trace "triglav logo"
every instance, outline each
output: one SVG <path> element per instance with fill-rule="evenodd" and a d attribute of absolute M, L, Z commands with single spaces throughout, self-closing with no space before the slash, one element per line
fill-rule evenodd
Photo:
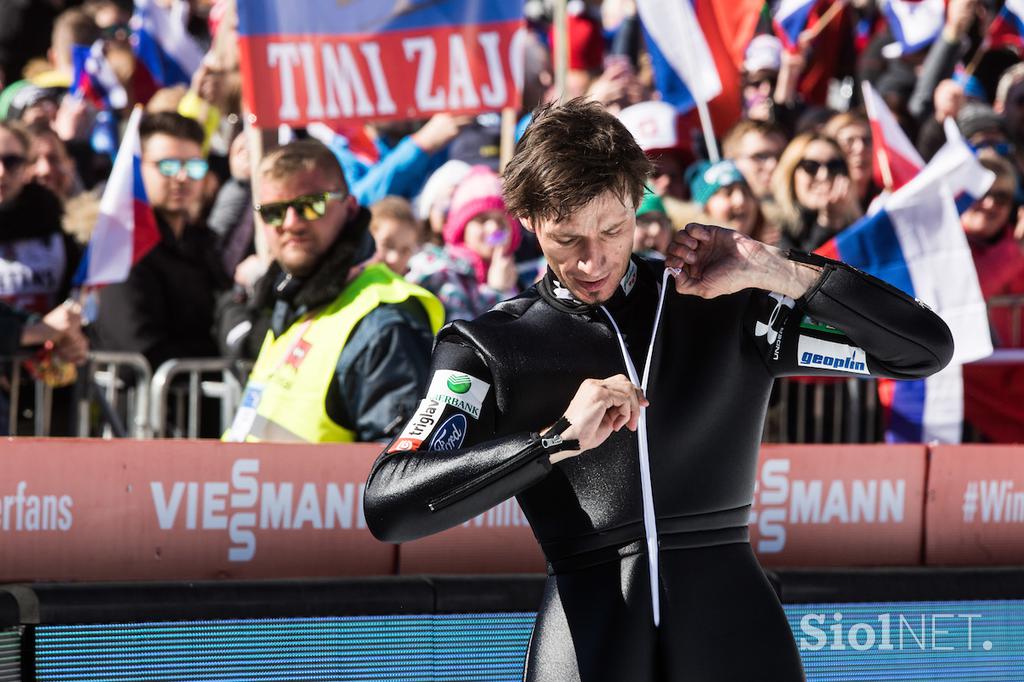
<path fill-rule="evenodd" d="M 251 561 L 256 554 L 256 530 L 350 529 L 366 527 L 362 504 L 364 490 L 362 485 L 329 483 L 260 482 L 256 476 L 259 472 L 260 462 L 256 459 L 239 459 L 234 462 L 231 471 L 231 481 L 173 482 L 166 490 L 163 482 L 153 481 L 150 486 L 159 527 L 163 530 L 177 529 L 184 515 L 184 530 L 227 530 L 232 544 L 228 552 L 229 561 Z"/>
<path fill-rule="evenodd" d="M 844 480 L 805 480 L 789 478 L 790 459 L 767 459 L 761 470 L 760 479 L 755 485 L 755 509 L 751 511 L 749 523 L 757 526 L 760 536 L 756 550 L 761 553 L 776 553 L 785 549 L 787 527 L 802 524 L 903 523 L 906 504 L 906 481 L 886 479 Z"/>

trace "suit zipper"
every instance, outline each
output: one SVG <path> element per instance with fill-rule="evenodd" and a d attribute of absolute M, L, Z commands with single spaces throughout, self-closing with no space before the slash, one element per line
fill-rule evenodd
<path fill-rule="evenodd" d="M 492 482 L 501 478 L 511 471 L 523 466 L 544 452 L 543 442 L 539 439 L 530 443 L 508 460 L 480 475 L 454 488 L 443 495 L 428 500 L 427 505 L 431 512 L 437 512 L 469 496 L 482 489 Z"/>
<path fill-rule="evenodd" d="M 637 433 L 644 527 L 645 531 L 652 605 L 653 622 L 656 628 L 660 623 L 660 603 L 658 557 L 658 542 L 651 476 L 646 414 L 646 408 L 641 407 Z M 664 270 L 659 300 L 641 382 L 627 349 L 621 332 L 613 317 L 603 305 L 601 309 L 609 319 L 616 334 L 620 350 L 631 382 L 641 387 L 646 397 L 652 359 L 666 291 L 669 272 Z"/>

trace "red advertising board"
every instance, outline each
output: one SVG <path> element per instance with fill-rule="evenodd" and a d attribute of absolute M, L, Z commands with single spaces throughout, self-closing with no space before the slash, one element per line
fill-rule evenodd
<path fill-rule="evenodd" d="M 926 563 L 934 565 L 980 565 L 1024 563 L 1024 446 L 966 445 L 962 446 L 939 446 L 931 448 L 926 525 Z"/>
<path fill-rule="evenodd" d="M 514 499 L 444 533 L 399 546 L 377 542 L 367 531 L 362 513 L 362 489 L 379 445 L 326 445 L 226 444 L 208 441 L 124 441 L 7 439 L 0 457 L 0 581 L 47 580 L 164 580 L 278 578 L 383 574 L 533 572 L 545 569 L 541 552 Z M 924 520 L 925 450 L 923 446 L 807 446 L 767 446 L 762 450 L 751 520 L 751 542 L 766 566 L 913 565 L 921 562 Z M 1015 485 L 1024 485 L 1024 453 L 1020 448 L 937 448 L 930 491 L 929 528 L 950 531 L 929 535 L 929 559 L 946 563 L 990 563 L 997 551 L 1003 561 L 1021 561 L 1021 494 L 1012 493 Z M 979 506 L 970 523 L 964 523 L 966 493 L 977 489 Z"/>
<path fill-rule="evenodd" d="M 752 546 L 764 566 L 828 566 L 911 565 L 920 563 L 922 554 L 926 448 L 918 445 L 887 446 L 867 445 L 767 445 L 762 447 L 750 526 Z"/>
<path fill-rule="evenodd" d="M 377 542 L 366 529 L 362 513 L 362 487 L 379 446 L 312 446 L 265 444 L 224 444 L 214 441 L 131 441 L 7 439 L 0 454 L 0 581 L 46 580 L 227 579 L 306 577 L 392 573 L 398 548 Z"/>

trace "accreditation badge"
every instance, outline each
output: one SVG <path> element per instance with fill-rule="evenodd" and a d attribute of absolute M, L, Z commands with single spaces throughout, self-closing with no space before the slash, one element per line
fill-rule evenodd
<path fill-rule="evenodd" d="M 255 422 L 258 407 L 260 403 L 265 386 L 259 383 L 250 382 L 246 386 L 239 408 L 230 427 L 227 438 L 227 442 L 244 442 Z"/>

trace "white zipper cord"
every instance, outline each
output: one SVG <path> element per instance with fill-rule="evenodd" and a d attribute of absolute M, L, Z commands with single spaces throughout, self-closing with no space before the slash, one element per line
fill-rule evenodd
<path fill-rule="evenodd" d="M 645 406 L 641 408 L 637 431 L 643 514 L 648 559 L 649 577 L 651 592 L 653 620 L 656 628 L 660 623 L 660 604 L 658 560 L 658 540 L 651 478 Z M 601 309 L 609 319 L 615 331 L 619 345 L 631 382 L 641 387 L 646 397 L 649 375 L 669 274 L 666 269 L 663 278 L 651 339 L 646 358 L 642 382 L 637 375 L 636 368 L 630 357 L 621 332 L 613 317 L 602 304 Z"/>

